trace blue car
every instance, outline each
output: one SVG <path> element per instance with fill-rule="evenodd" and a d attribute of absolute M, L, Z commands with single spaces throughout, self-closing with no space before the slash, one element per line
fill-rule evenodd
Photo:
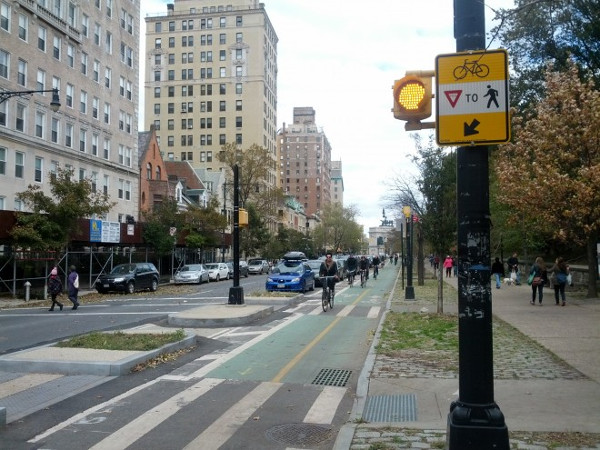
<path fill-rule="evenodd" d="M 305 261 L 299 260 L 284 260 L 273 268 L 266 281 L 266 289 L 268 292 L 277 291 L 298 291 L 303 293 L 309 290 L 314 290 L 315 282 L 315 275 L 311 268 Z"/>

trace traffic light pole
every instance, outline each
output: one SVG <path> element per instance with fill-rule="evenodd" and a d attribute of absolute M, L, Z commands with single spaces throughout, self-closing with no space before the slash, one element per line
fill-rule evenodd
<path fill-rule="evenodd" d="M 233 244 L 233 263 L 234 271 L 233 286 L 230 287 L 228 304 L 233 305 L 240 305 L 244 304 L 244 294 L 243 287 L 239 285 L 239 226 L 239 168 L 237 164 L 233 167 L 234 181 L 234 215 Z"/>
<path fill-rule="evenodd" d="M 471 147 L 458 147 L 457 152 L 457 212 L 458 234 L 458 312 L 459 334 L 459 399 L 450 405 L 447 429 L 447 449 L 452 450 L 509 450 L 508 430 L 502 413 L 494 400 L 493 371 L 493 349 L 490 265 L 491 259 L 490 231 L 488 146 Z M 454 0 L 454 30 L 457 52 L 485 49 L 485 27 L 484 2 L 480 0 Z"/>

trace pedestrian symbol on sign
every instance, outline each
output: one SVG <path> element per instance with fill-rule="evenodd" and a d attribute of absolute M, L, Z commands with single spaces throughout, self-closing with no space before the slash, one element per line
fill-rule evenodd
<path fill-rule="evenodd" d="M 488 90 L 484 97 L 489 97 L 489 99 L 487 104 L 487 108 L 489 109 L 492 102 L 496 105 L 496 108 L 499 108 L 499 104 L 497 100 L 498 92 L 499 91 L 491 87 L 491 85 L 487 85 Z"/>

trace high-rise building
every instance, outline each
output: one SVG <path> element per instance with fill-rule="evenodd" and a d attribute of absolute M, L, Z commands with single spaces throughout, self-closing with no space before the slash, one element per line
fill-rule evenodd
<path fill-rule="evenodd" d="M 343 200 L 344 186 L 343 182 L 342 165 L 342 161 L 340 160 L 338 161 L 332 161 L 331 178 L 331 201 L 342 206 L 342 208 L 344 204 Z"/>
<path fill-rule="evenodd" d="M 288 195 L 292 196 L 302 205 L 307 216 L 319 215 L 323 208 L 331 202 L 331 147 L 325 134 L 317 125 L 315 120 L 316 112 L 312 107 L 294 107 L 293 112 L 293 124 L 289 125 L 284 124 L 278 135 L 279 187 Z"/>
<path fill-rule="evenodd" d="M 80 1 L 16 0 L 0 2 L 0 210 L 25 210 L 24 206 L 16 198 L 17 193 L 27 190 L 29 185 L 38 185 L 49 195 L 48 178 L 60 168 L 72 168 L 75 179 L 89 179 L 96 191 L 105 192 L 115 205 L 104 219 L 125 222 L 128 216 L 138 217 L 138 177 L 137 146 L 140 0 L 117 1 L 111 0 Z M 57 89 L 61 106 L 54 112 L 51 106 L 53 92 L 19 95 L 24 91 L 48 91 Z"/>
<path fill-rule="evenodd" d="M 145 127 L 154 125 L 165 160 L 188 161 L 193 167 L 210 171 L 223 170 L 217 156 L 224 144 L 236 143 L 242 151 L 255 144 L 266 148 L 273 159 L 266 162 L 271 169 L 267 184 L 276 187 L 276 169 L 275 165 L 277 106 L 277 36 L 262 3 L 256 0 L 229 0 L 221 5 L 217 2 L 204 0 L 177 0 L 167 5 L 166 15 L 150 15 L 146 17 Z"/>

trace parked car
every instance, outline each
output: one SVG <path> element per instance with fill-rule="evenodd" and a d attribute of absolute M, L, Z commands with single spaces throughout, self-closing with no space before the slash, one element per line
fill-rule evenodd
<path fill-rule="evenodd" d="M 269 273 L 270 267 L 267 261 L 263 259 L 250 259 L 248 262 L 248 269 L 250 274 L 258 274 Z"/>
<path fill-rule="evenodd" d="M 137 290 L 149 289 L 151 291 L 157 291 L 159 280 L 159 273 L 155 266 L 151 263 L 146 262 L 144 263 L 135 263 L 121 264 L 114 267 L 109 274 L 103 274 L 99 276 L 95 284 L 95 289 L 100 293 L 106 293 L 111 291 L 124 292 L 131 294 Z"/>
<path fill-rule="evenodd" d="M 265 287 L 268 292 L 275 291 L 299 291 L 304 293 L 309 290 L 314 290 L 315 284 L 315 275 L 310 266 L 305 261 L 299 260 L 283 260 L 273 268 L 272 272 L 267 278 Z"/>
<path fill-rule="evenodd" d="M 249 275 L 248 268 L 248 264 L 246 261 L 240 260 L 239 263 L 239 276 L 242 277 L 248 277 Z M 229 278 L 233 278 L 234 274 L 234 265 L 233 261 L 231 261 L 226 263 L 228 267 L 230 270 Z"/>
<path fill-rule="evenodd" d="M 321 281 L 319 277 L 319 273 L 320 267 L 323 261 L 319 260 L 308 260 L 306 263 L 310 266 L 312 271 L 313 271 L 315 279 L 315 287 L 322 287 L 322 285 Z"/>
<path fill-rule="evenodd" d="M 208 271 L 203 264 L 189 264 L 182 267 L 177 271 L 174 277 L 174 282 L 179 284 L 184 283 L 196 283 L 198 284 L 209 281 L 209 275 Z"/>
<path fill-rule="evenodd" d="M 209 275 L 209 279 L 212 281 L 219 281 L 223 279 L 228 279 L 229 275 L 229 270 L 228 266 L 224 263 L 210 263 L 205 265 L 208 271 Z"/>

